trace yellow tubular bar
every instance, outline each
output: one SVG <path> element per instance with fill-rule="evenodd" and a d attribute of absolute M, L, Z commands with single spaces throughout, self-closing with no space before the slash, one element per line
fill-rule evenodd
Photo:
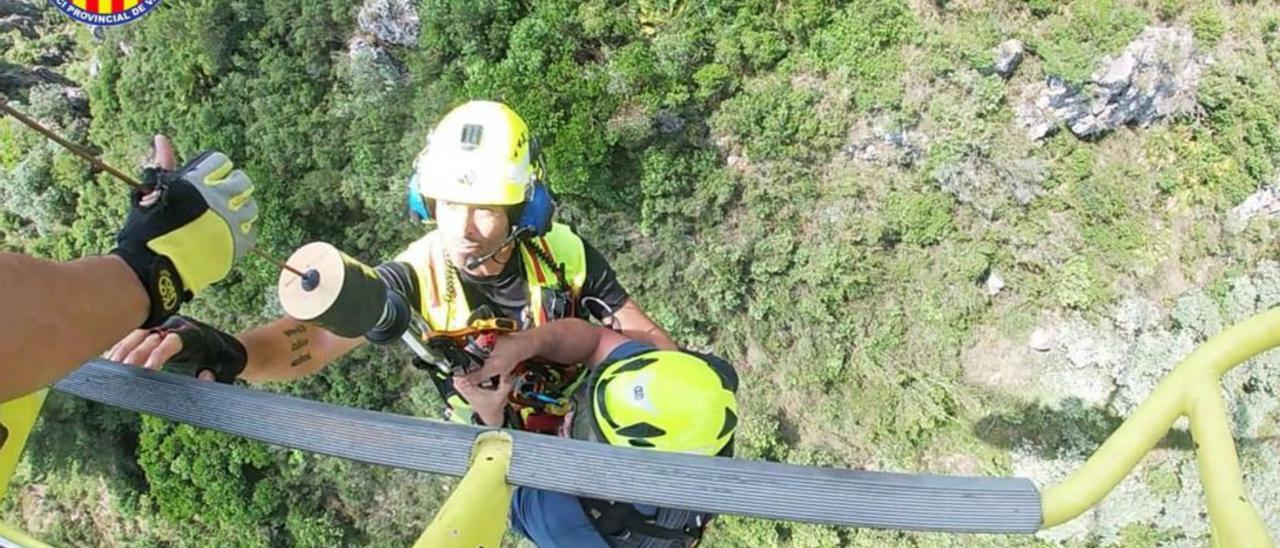
<path fill-rule="evenodd" d="M 1247 546 L 1267 546 L 1271 544 L 1263 520 L 1247 498 L 1223 400 L 1217 384 L 1205 384 L 1192 389 L 1190 416 L 1192 434 L 1197 443 L 1196 451 L 1201 479 L 1207 501 L 1213 545 L 1226 547 Z"/>
<path fill-rule="evenodd" d="M 4 546 L 15 545 L 22 548 L 49 548 L 51 546 L 34 539 L 0 522 L 0 546 Z"/>
<path fill-rule="evenodd" d="M 47 388 L 34 393 L 0 404 L 0 500 L 4 497 L 12 475 L 17 465 L 30 432 L 39 414 L 47 393 Z"/>
<path fill-rule="evenodd" d="M 1042 491 L 1043 527 L 1048 528 L 1070 520 L 1096 504 L 1115 487 L 1168 431 L 1179 416 L 1189 417 L 1208 506 L 1214 545 L 1220 546 L 1273 546 L 1261 517 L 1245 496 L 1240 470 L 1219 384 L 1223 374 L 1256 354 L 1280 345 L 1280 307 L 1257 315 L 1213 337 L 1185 358 L 1123 424 L 1103 444 L 1082 467 L 1060 483 Z"/>
<path fill-rule="evenodd" d="M 467 472 L 436 516 L 432 523 L 415 544 L 415 548 L 500 548 L 502 537 L 506 529 L 512 489 L 506 480 L 512 449 L 511 437 L 500 431 L 486 431 L 476 438 L 470 466 Z"/>
<path fill-rule="evenodd" d="M 0 500 L 6 494 L 8 485 L 19 461 L 24 447 L 47 394 L 47 388 L 0 405 Z M 16 545 L 25 548 L 44 548 L 48 546 L 0 522 L 0 546 Z"/>

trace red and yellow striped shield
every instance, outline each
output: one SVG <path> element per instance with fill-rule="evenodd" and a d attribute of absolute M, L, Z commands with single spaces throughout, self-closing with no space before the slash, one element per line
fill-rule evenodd
<path fill-rule="evenodd" d="M 73 0 L 75 6 L 89 13 L 104 14 L 114 14 L 123 13 L 139 4 L 139 0 Z"/>

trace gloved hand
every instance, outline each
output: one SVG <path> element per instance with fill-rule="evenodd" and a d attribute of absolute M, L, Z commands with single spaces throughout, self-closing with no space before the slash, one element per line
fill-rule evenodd
<path fill-rule="evenodd" d="M 149 168 L 145 170 L 143 186 L 131 193 L 132 206 L 125 223 L 117 236 L 117 246 L 112 252 L 122 258 L 135 272 L 151 299 L 150 313 L 141 328 L 155 327 L 179 310 L 179 306 L 211 284 L 223 279 L 230 271 L 234 263 L 252 248 L 256 240 L 257 203 L 250 197 L 254 186 L 248 176 L 234 167 L 225 154 L 209 151 L 198 156 L 176 171 Z"/>
<path fill-rule="evenodd" d="M 245 347 L 233 336 L 197 320 L 181 316 L 173 315 L 152 331 L 160 336 L 162 347 L 166 338 L 177 336 L 180 340 L 181 349 L 165 363 L 163 370 L 199 378 L 201 372 L 210 371 L 218 382 L 230 384 L 244 371 L 247 363 L 247 353 Z"/>

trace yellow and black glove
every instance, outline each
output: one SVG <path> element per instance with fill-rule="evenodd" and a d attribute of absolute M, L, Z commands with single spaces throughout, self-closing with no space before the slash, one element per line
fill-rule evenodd
<path fill-rule="evenodd" d="M 252 248 L 256 239 L 257 204 L 251 197 L 253 185 L 248 176 L 235 168 L 225 154 L 210 151 L 201 154 L 176 171 L 150 169 L 144 170 L 144 184 L 131 194 L 131 208 L 124 226 L 117 235 L 117 247 L 111 252 L 123 258 L 135 272 L 147 291 L 151 301 L 149 315 L 141 327 L 148 328 L 156 326 L 178 311 L 180 306 L 208 286 L 224 278 L 230 271 L 234 263 Z"/>

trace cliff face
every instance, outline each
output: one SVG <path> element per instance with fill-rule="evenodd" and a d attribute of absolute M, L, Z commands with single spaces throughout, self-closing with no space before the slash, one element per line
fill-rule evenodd
<path fill-rule="evenodd" d="M 33 87 L 44 85 L 54 85 L 66 87 L 78 87 L 74 81 L 62 74 L 62 67 L 71 60 L 73 50 L 71 42 L 65 39 L 72 25 L 69 21 L 61 21 L 55 18 L 45 19 L 45 13 L 49 8 L 19 0 L 0 0 L 0 93 L 14 100 L 23 100 Z"/>

